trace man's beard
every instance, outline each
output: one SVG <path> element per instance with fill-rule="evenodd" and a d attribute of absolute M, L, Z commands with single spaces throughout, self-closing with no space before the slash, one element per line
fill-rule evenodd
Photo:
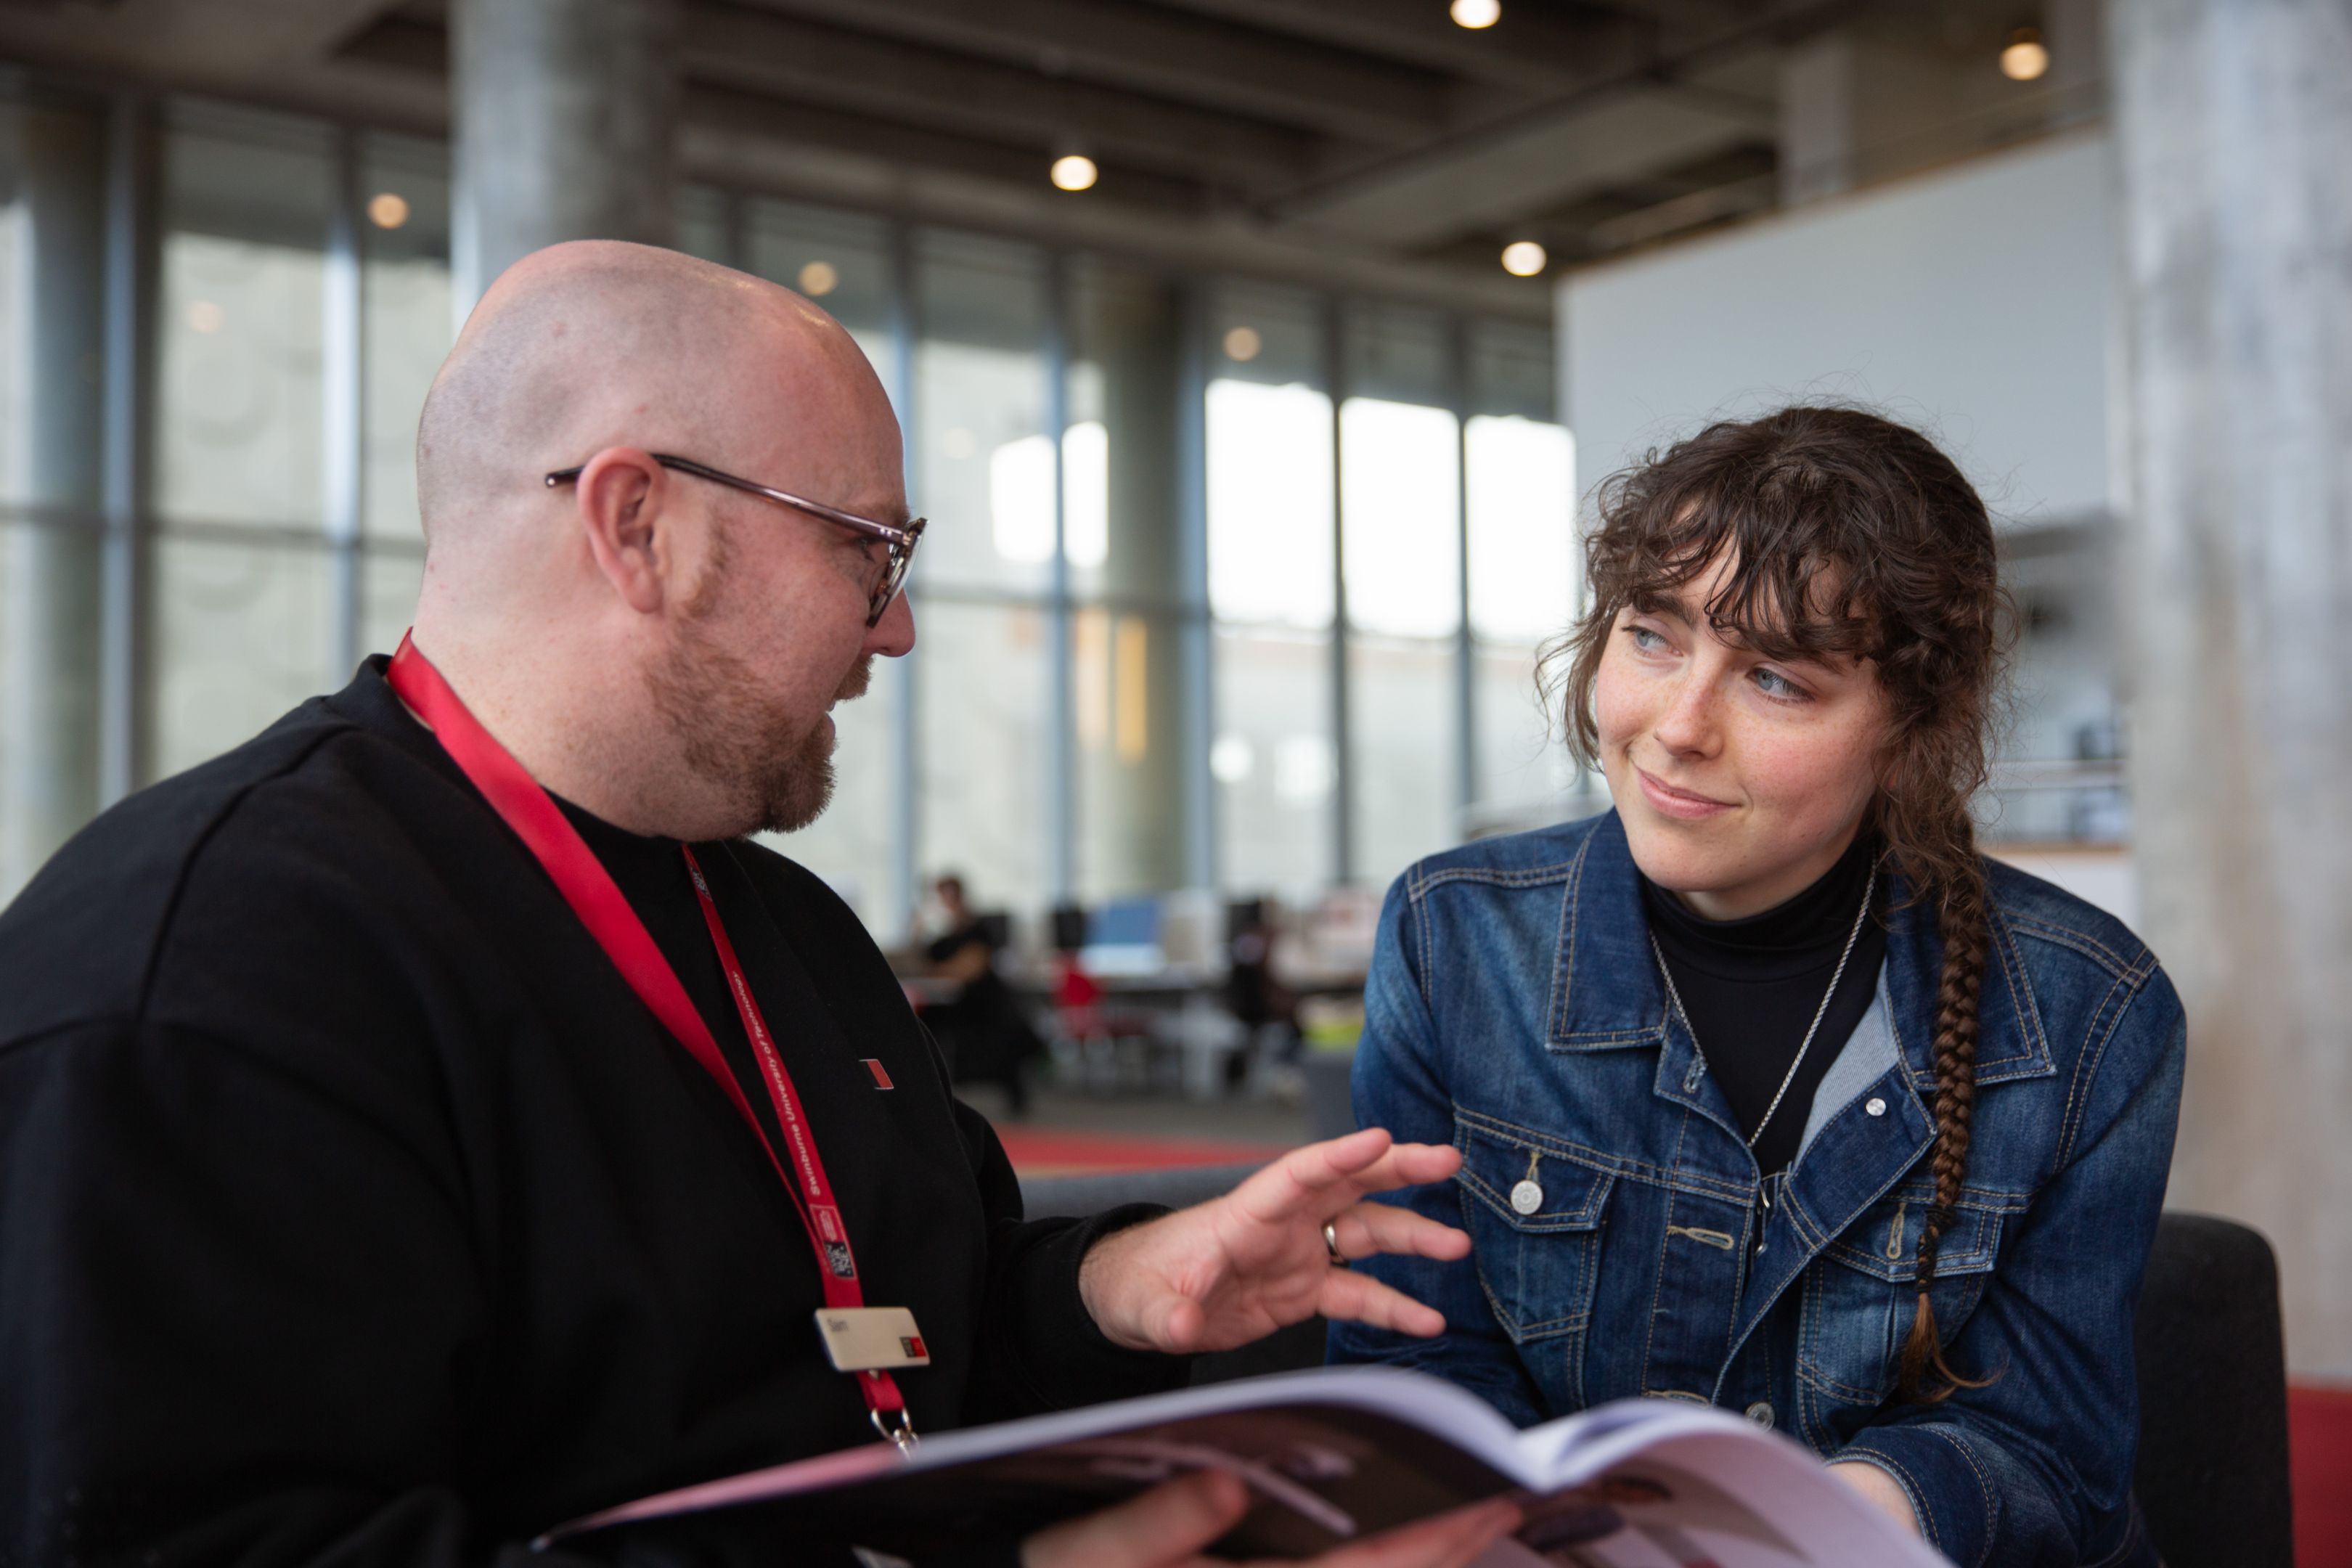
<path fill-rule="evenodd" d="M 745 815 L 743 832 L 790 832 L 806 826 L 822 814 L 835 792 L 834 738 L 823 717 L 808 724 L 761 696 L 762 683 L 751 665 L 719 644 L 709 630 L 730 552 L 724 533 L 716 538 L 710 563 L 684 607 L 670 646 L 647 673 L 653 701 L 677 739 L 684 763 L 698 777 L 719 787 Z M 870 678 L 870 655 L 855 667 L 834 696 L 836 703 L 864 694 Z"/>

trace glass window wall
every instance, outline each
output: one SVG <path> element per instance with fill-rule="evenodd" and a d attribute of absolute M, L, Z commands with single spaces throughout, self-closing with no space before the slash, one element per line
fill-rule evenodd
<path fill-rule="evenodd" d="M 327 247 L 335 188 L 335 136 L 316 124 L 209 107 L 174 108 L 163 132 L 151 500 L 160 535 L 148 556 L 152 620 L 142 763 L 148 779 L 176 773 L 247 740 L 307 696 L 339 681 L 327 538 Z"/>
<path fill-rule="evenodd" d="M 323 130 L 304 124 L 215 111 L 176 113 L 163 142 L 152 503 L 160 518 L 320 530 L 324 512 L 324 279 L 331 186 L 331 140 Z"/>
<path fill-rule="evenodd" d="M 155 614 L 151 764 L 156 778 L 176 773 L 240 744 L 325 686 L 322 651 L 328 641 L 328 553 L 320 546 L 165 536 L 152 551 Z"/>
<path fill-rule="evenodd" d="M 919 650 L 836 713 L 838 791 L 825 816 L 779 845 L 831 881 L 886 939 L 896 939 L 918 875 L 961 870 L 982 904 L 1034 915 L 1065 897 L 1090 905 L 1174 889 L 1208 874 L 1226 891 L 1311 905 L 1342 870 L 1372 884 L 1464 832 L 1463 794 L 1539 814 L 1565 784 L 1532 701 L 1532 655 L 1574 607 L 1569 441 L 1551 408 L 1549 334 L 1329 299 L 1304 289 L 1171 277 L 1150 267 L 732 193 L 694 189 L 682 199 L 681 243 L 800 289 L 851 330 L 909 418 L 910 500 L 935 521 L 913 581 Z M 156 137 L 142 563 L 146 624 L 108 630 L 146 648 L 132 702 L 144 778 L 184 769 L 246 740 L 307 696 L 347 679 L 343 647 L 389 648 L 410 620 L 423 567 L 412 458 L 417 412 L 454 332 L 446 150 L 428 142 L 210 106 L 171 105 Z M 96 807 L 102 313 L 90 258 L 104 255 L 104 117 L 27 140 L 26 112 L 0 105 L 0 896 L 11 894 L 52 845 L 23 826 L 37 796 L 68 831 Z M 40 267 L 44 233 L 73 257 L 89 315 L 76 327 L 62 274 Z M 330 494 L 337 450 L 357 454 L 355 538 L 328 528 L 352 493 Z M 355 237 L 358 288 L 331 287 L 339 233 Z M 90 426 L 70 441 L 38 435 L 71 418 Z M 345 366 L 357 396 L 329 395 Z"/>
<path fill-rule="evenodd" d="M 852 333 L 887 387 L 893 379 L 892 358 L 893 286 L 887 226 L 880 219 L 766 198 L 748 198 L 743 202 L 745 242 L 744 269 L 797 291 L 818 304 Z"/>
<path fill-rule="evenodd" d="M 1461 444 L 1453 404 L 1449 323 L 1421 312 L 1359 307 L 1349 310 L 1344 374 L 1348 395 L 1340 408 L 1341 543 L 1349 638 L 1348 682 L 1351 880 L 1381 887 L 1420 857 L 1458 842 L 1460 705 L 1457 637 L 1461 622 Z"/>
<path fill-rule="evenodd" d="M 914 673 L 919 721 L 919 839 L 926 874 L 961 873 L 976 908 L 1037 911 L 1050 902 L 1045 836 L 1053 741 L 1049 726 L 1049 616 L 1041 606 L 964 602 L 934 597 L 918 606 L 919 647 Z"/>
<path fill-rule="evenodd" d="M 915 356 L 918 437 L 910 468 L 932 525 L 923 542 L 922 581 L 925 591 L 981 590 L 1041 595 L 1050 586 L 1055 533 L 1055 446 L 1048 429 L 1050 382 L 1043 254 L 1033 247 L 975 236 L 925 232 L 918 243 L 918 310 L 922 331 Z"/>
<path fill-rule="evenodd" d="M 1052 900 L 1056 800 L 1053 771 L 1062 752 L 1050 698 L 1055 673 L 1053 585 L 1056 454 L 1049 419 L 1053 401 L 1044 254 L 1034 247 L 979 236 L 926 230 L 916 237 L 915 428 L 910 464 L 921 509 L 931 521 L 914 584 L 918 643 L 908 673 L 914 693 L 918 844 L 922 874 L 961 873 L 978 907 L 1038 910 Z"/>
<path fill-rule="evenodd" d="M 423 542 L 416 503 L 415 449 L 417 425 L 426 393 L 455 337 L 450 268 L 450 184 L 446 149 L 406 138 L 370 135 L 362 143 L 360 180 L 361 220 L 355 225 L 362 258 L 362 532 L 370 542 Z"/>
<path fill-rule="evenodd" d="M 99 805 L 99 701 L 103 328 L 103 121 L 95 109 L 68 102 L 0 103 L 0 902 L 5 902 Z"/>
<path fill-rule="evenodd" d="M 1470 331 L 1470 414 L 1464 430 L 1470 620 L 1474 667 L 1473 827 L 1532 826 L 1558 818 L 1577 777 L 1559 738 L 1559 725 L 1536 686 L 1541 650 L 1567 632 L 1580 604 L 1580 563 L 1573 522 L 1576 478 L 1573 437 L 1555 418 L 1550 333 L 1478 322 Z"/>
<path fill-rule="evenodd" d="M 1319 302 L 1303 292 L 1237 285 L 1217 290 L 1208 321 L 1210 373 L 1204 394 L 1207 577 L 1213 635 L 1214 724 L 1209 763 L 1215 782 L 1221 882 L 1237 896 L 1269 891 L 1299 900 L 1326 885 L 1337 870 L 1335 831 L 1339 773 L 1331 642 L 1335 601 L 1333 419 L 1326 376 L 1328 351 Z"/>

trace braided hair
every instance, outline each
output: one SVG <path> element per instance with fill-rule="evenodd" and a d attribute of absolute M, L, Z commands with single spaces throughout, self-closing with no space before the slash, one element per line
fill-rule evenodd
<path fill-rule="evenodd" d="M 1803 404 L 1743 422 L 1719 422 L 1604 479 L 1596 494 L 1598 522 L 1584 540 L 1589 605 L 1572 630 L 1543 653 L 1538 678 L 1579 762 L 1600 764 L 1593 685 L 1619 612 L 1703 577 L 1720 557 L 1730 568 L 1706 609 L 1711 623 L 1770 658 L 1801 659 L 1837 655 L 1868 661 L 1887 700 L 1888 726 L 1877 757 L 1879 785 L 1865 826 L 1879 835 L 1914 903 L 1932 909 L 1943 951 L 1935 1028 L 1933 1194 L 1916 1251 L 1916 1308 L 1897 1363 L 1896 1392 L 1903 1398 L 1933 1403 L 1970 1384 L 1945 1362 L 1930 1299 L 1941 1242 L 1952 1228 L 1969 1160 L 1980 1002 L 1990 947 L 1989 896 L 1969 803 L 1988 776 L 1988 748 L 2015 616 L 1998 577 L 1993 526 L 1981 499 L 1951 460 L 1920 432 L 1862 409 Z"/>

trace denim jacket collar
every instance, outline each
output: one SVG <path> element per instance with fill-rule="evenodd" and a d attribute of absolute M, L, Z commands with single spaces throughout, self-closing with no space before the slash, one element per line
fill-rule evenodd
<path fill-rule="evenodd" d="M 1636 871 L 1620 817 L 1612 809 L 1584 837 L 1568 868 L 1549 1012 L 1549 1042 L 1557 1050 L 1587 1050 L 1662 1046 L 1674 1057 L 1667 1021 L 1666 1001 L 1650 946 Z M 1894 877 L 1885 979 L 1897 1043 L 1916 1090 L 1932 1096 L 1935 1080 L 1931 1029 L 1940 982 L 1942 946 L 1929 909 L 1905 905 L 1910 890 L 1899 875 Z M 2012 933 L 1995 917 L 1991 954 L 1980 1000 L 1977 1082 L 1981 1087 L 2054 1073 L 2050 1049 Z M 1662 1061 L 1661 1088 L 1692 1075 L 1695 1057 L 1670 1076 Z"/>

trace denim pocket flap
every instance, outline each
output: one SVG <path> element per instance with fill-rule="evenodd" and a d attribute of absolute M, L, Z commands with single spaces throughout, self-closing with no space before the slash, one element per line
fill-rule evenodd
<path fill-rule="evenodd" d="M 1924 1189 L 1889 1194 L 1870 1207 L 1825 1248 L 1825 1255 L 1846 1266 L 1893 1283 L 1906 1283 L 1916 1278 L 1918 1247 L 1933 1194 Z M 1990 1272 L 1997 1260 L 2003 1216 L 2000 1209 L 1969 1204 L 1955 1207 L 1951 1221 L 1938 1238 L 1936 1273 L 1942 1278 Z"/>
<path fill-rule="evenodd" d="M 1456 1179 L 1464 1189 L 1512 1229 L 1531 1233 L 1591 1230 L 1600 1223 L 1614 1173 L 1610 1170 L 1571 1159 L 1552 1147 L 1519 1139 L 1481 1121 L 1474 1125 L 1457 1118 L 1455 1141 L 1465 1161 Z"/>

